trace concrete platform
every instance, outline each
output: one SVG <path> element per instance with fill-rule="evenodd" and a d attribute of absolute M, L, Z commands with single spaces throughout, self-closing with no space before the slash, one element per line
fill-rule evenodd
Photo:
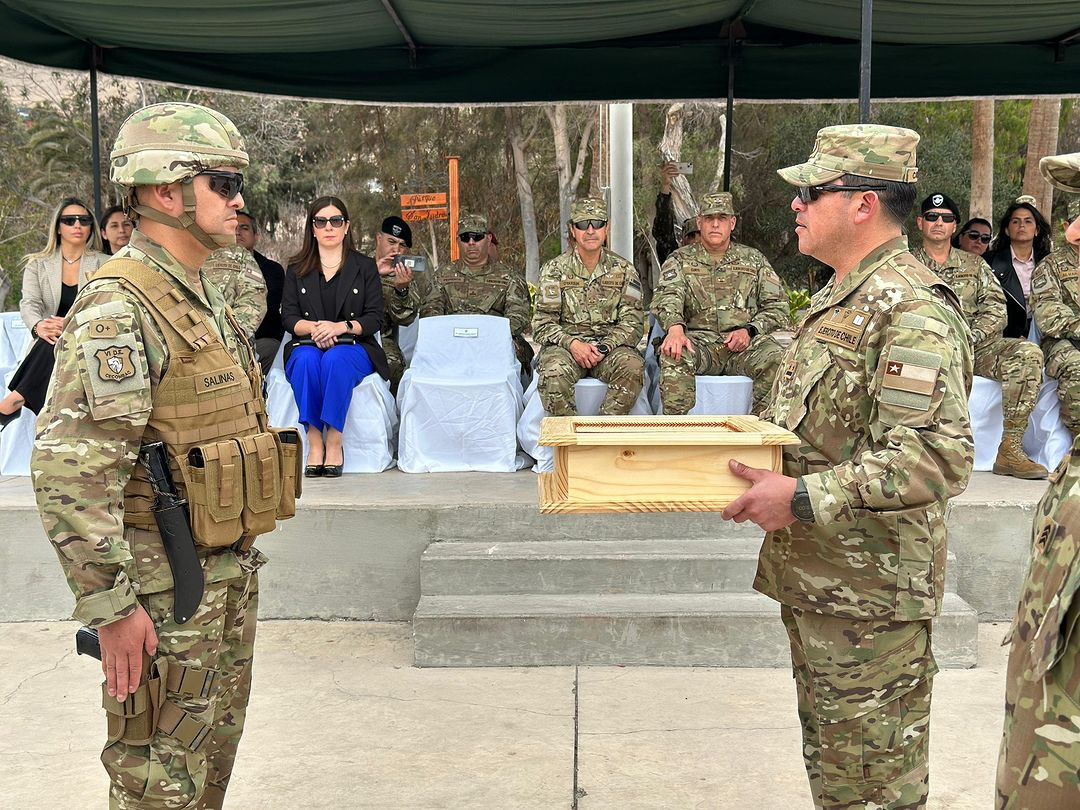
<path fill-rule="evenodd" d="M 418 669 L 411 666 L 414 651 L 407 623 L 263 621 L 259 626 L 251 706 L 226 806 L 228 810 L 471 810 L 680 810 L 813 809 L 801 760 L 793 681 L 788 670 L 636 667 L 553 667 L 538 669 Z M 74 622 L 0 624 L 0 803 L 4 808 L 106 810 L 106 778 L 98 760 L 105 729 L 96 663 L 73 653 Z M 999 645 L 1006 626 L 980 625 L 980 668 L 944 671 L 934 680 L 929 810 L 983 810 L 990 806 L 1002 724 L 1005 650 Z"/>
<path fill-rule="evenodd" d="M 406 621 L 412 617 L 420 596 L 420 557 L 430 543 L 580 540 L 621 541 L 666 539 L 755 541 L 762 535 L 752 524 L 724 524 L 715 513 L 624 515 L 540 515 L 537 509 L 536 476 L 528 470 L 513 474 L 464 473 L 409 475 L 395 470 L 377 475 L 351 475 L 335 480 L 308 480 L 298 516 L 258 544 L 273 558 L 262 579 L 263 615 L 269 618 L 308 618 Z M 949 509 L 950 549 L 955 555 L 956 593 L 977 611 L 981 621 L 1012 619 L 1027 561 L 1033 509 L 1047 485 L 975 472 L 967 492 L 953 501 Z M 73 602 L 38 517 L 28 478 L 0 478 L 0 536 L 10 539 L 0 545 L 0 621 L 58 620 L 69 617 Z"/>

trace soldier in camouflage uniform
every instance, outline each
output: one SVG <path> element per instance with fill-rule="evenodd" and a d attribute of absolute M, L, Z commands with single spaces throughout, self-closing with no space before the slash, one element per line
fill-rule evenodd
<path fill-rule="evenodd" d="M 607 234 L 608 212 L 605 200 L 588 198 L 575 201 L 571 206 L 570 232 L 571 248 L 541 267 L 533 336 L 540 345 L 538 390 L 546 413 L 553 416 L 576 415 L 575 382 L 588 375 L 609 385 L 599 413 L 603 415 L 627 415 L 642 389 L 645 363 L 636 347 L 645 329 L 640 286 L 633 264 L 603 247 Z"/>
<path fill-rule="evenodd" d="M 948 284 L 960 299 L 970 331 L 974 355 L 974 374 L 1001 381 L 1004 432 L 993 467 L 993 473 L 1027 479 L 1041 479 L 1047 477 L 1047 470 L 1024 453 L 1022 441 L 1042 383 L 1043 356 L 1038 346 L 1027 340 L 1002 336 L 1007 319 L 1004 293 L 988 264 L 977 255 L 952 247 L 951 238 L 959 220 L 959 209 L 947 195 L 936 193 L 924 198 L 917 224 L 923 235 L 923 246 L 912 249 L 912 254 Z"/>
<path fill-rule="evenodd" d="M 698 242 L 675 250 L 662 267 L 660 280 L 652 301 L 652 311 L 667 334 L 658 345 L 661 398 L 665 414 L 687 414 L 696 402 L 696 375 L 746 375 L 754 381 L 753 412 L 758 413 L 764 408 L 783 351 L 769 333 L 790 323 L 785 289 L 766 258 L 758 251 L 730 240 L 736 221 L 731 194 L 722 192 L 705 195 L 699 219 L 701 235 Z"/>
<path fill-rule="evenodd" d="M 815 806 L 827 810 L 912 810 L 925 807 L 928 784 L 928 739 L 932 679 L 937 670 L 930 646 L 930 624 L 942 606 L 946 553 L 945 514 L 948 499 L 964 490 L 974 461 L 967 402 L 973 367 L 972 349 L 960 302 L 948 287 L 908 252 L 901 226 L 915 198 L 917 132 L 872 124 L 823 128 L 808 162 L 778 172 L 798 190 L 792 205 L 800 252 L 831 266 L 836 274 L 814 297 L 778 372 L 767 418 L 799 436 L 800 444 L 784 449 L 782 475 L 732 462 L 731 469 L 753 485 L 723 511 L 724 518 L 751 520 L 768 532 L 761 550 L 755 588 L 781 603 L 781 616 L 789 634 L 803 735 L 803 752 Z"/>
<path fill-rule="evenodd" d="M 56 370 L 31 457 L 32 480 L 43 523 L 76 598 L 75 618 L 99 631 L 110 738 L 101 758 L 110 778 L 110 810 L 157 808 L 221 809 L 246 715 L 259 590 L 257 572 L 266 558 L 250 543 L 291 511 L 299 461 L 295 435 L 290 447 L 267 427 L 257 359 L 219 291 L 199 270 L 213 250 L 231 241 L 248 158 L 238 131 L 224 115 L 197 105 L 165 102 L 136 111 L 121 126 L 111 157 L 111 179 L 129 190 L 128 203 L 138 223 L 129 244 L 109 259 L 78 295 L 56 346 Z M 147 473 L 136 459 L 142 442 L 164 441 L 176 490 L 186 498 L 201 572 L 177 574 L 185 595 L 203 593 L 191 615 L 179 615 L 174 579 L 152 508 L 155 499 Z"/>
<path fill-rule="evenodd" d="M 383 221 L 375 237 L 375 259 L 380 277 L 385 308 L 381 336 L 381 344 L 387 359 L 389 369 L 391 390 L 395 395 L 406 365 L 404 356 L 398 342 L 399 328 L 413 323 L 419 312 L 422 299 L 421 282 L 414 278 L 413 269 L 403 264 L 394 262 L 394 257 L 405 254 L 412 246 L 411 227 L 398 216 L 388 216 Z"/>
<path fill-rule="evenodd" d="M 1063 810 L 1080 806 L 1080 433 L 1070 453 L 1052 475 L 1050 487 L 1037 508 L 1033 528 L 1031 558 L 1016 617 L 1007 641 L 1011 641 L 1006 684 L 1006 713 L 997 773 L 996 802 L 997 810 Z M 1080 153 L 1042 158 L 1041 171 L 1054 187 L 1080 195 Z M 1074 285 L 1080 258 L 1080 209 L 1074 196 L 1073 220 L 1066 233 L 1067 247 L 1062 247 L 1061 264 L 1065 264 L 1065 252 L 1070 250 Z M 1044 269 L 1049 257 L 1039 265 Z"/>
<path fill-rule="evenodd" d="M 1046 373 L 1058 381 L 1058 394 L 1062 419 L 1074 437 L 1080 436 L 1080 264 L 1076 245 L 1066 242 L 1055 249 L 1036 266 L 1031 281 L 1031 304 L 1035 322 L 1041 335 L 1041 344 L 1046 364 Z M 1064 181 L 1054 181 L 1057 187 L 1064 188 Z M 1050 172 L 1057 164 L 1048 164 Z"/>
<path fill-rule="evenodd" d="M 522 272 L 510 269 L 489 258 L 491 238 L 486 217 L 467 213 L 460 218 L 458 226 L 458 237 L 461 242 L 461 259 L 438 269 L 432 276 L 420 312 L 421 317 L 457 314 L 479 314 L 506 317 L 509 321 L 516 355 L 524 371 L 529 372 L 532 366 L 533 350 L 523 334 L 529 325 L 530 311 L 529 289 Z"/>
<path fill-rule="evenodd" d="M 238 244 L 217 249 L 211 254 L 202 268 L 203 274 L 217 286 L 247 337 L 251 339 L 265 316 L 267 306 L 266 283 L 252 253 Z"/>

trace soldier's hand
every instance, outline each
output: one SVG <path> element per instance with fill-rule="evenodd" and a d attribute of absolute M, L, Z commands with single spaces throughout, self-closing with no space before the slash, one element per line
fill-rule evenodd
<path fill-rule="evenodd" d="M 393 263 L 393 256 L 386 256 L 377 260 L 377 269 L 380 276 L 391 275 L 398 269 Z"/>
<path fill-rule="evenodd" d="M 687 351 L 691 354 L 695 353 L 692 342 L 685 335 L 682 325 L 676 325 L 671 327 L 668 332 L 660 347 L 661 354 L 672 358 L 677 362 L 681 361 L 682 351 Z"/>
<path fill-rule="evenodd" d="M 121 700 L 138 688 L 142 674 L 143 650 L 153 658 L 158 642 L 153 622 L 140 604 L 131 615 L 112 623 L 97 628 L 102 656 L 102 667 L 105 674 L 108 694 Z"/>
<path fill-rule="evenodd" d="M 396 277 L 394 283 L 394 287 L 398 289 L 402 289 L 407 288 L 413 277 L 413 271 L 411 268 L 404 265 L 398 265 L 396 272 Z"/>
<path fill-rule="evenodd" d="M 748 330 L 744 328 L 740 328 L 728 333 L 724 340 L 725 347 L 730 351 L 737 353 L 744 351 L 749 345 L 751 340 Z"/>
<path fill-rule="evenodd" d="M 722 518 L 740 523 L 750 520 L 765 531 L 773 531 L 789 525 L 797 520 L 791 511 L 791 501 L 795 491 L 796 479 L 763 469 L 750 467 L 732 459 L 728 466 L 734 474 L 752 483 L 752 488 L 731 503 L 722 513 Z"/>
<path fill-rule="evenodd" d="M 590 369 L 597 365 L 605 356 L 592 344 L 575 338 L 571 343 L 569 349 L 575 362 L 583 368 Z"/>

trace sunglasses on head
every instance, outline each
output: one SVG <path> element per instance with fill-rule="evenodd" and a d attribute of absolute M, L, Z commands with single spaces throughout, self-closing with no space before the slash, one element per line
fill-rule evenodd
<path fill-rule="evenodd" d="M 573 222 L 574 228 L 580 231 L 586 231 L 591 227 L 595 230 L 599 230 L 607 225 L 607 221 L 600 219 L 587 219 Z"/>
<path fill-rule="evenodd" d="M 84 226 L 90 226 L 93 222 L 93 217 L 89 215 L 63 215 L 65 216 L 60 216 L 58 221 L 62 224 L 68 226 L 74 226 L 77 224 Z"/>
<path fill-rule="evenodd" d="M 978 241 L 984 244 L 990 244 L 992 237 L 990 234 L 984 234 L 975 230 L 968 230 L 961 235 L 973 241 Z"/>
<path fill-rule="evenodd" d="M 883 191 L 886 186 L 867 184 L 865 185 L 831 185 L 809 186 L 800 186 L 796 188 L 796 192 L 799 199 L 802 203 L 807 205 L 817 200 L 822 193 L 839 192 L 866 191 Z"/>
<path fill-rule="evenodd" d="M 462 232 L 458 237 L 462 243 L 480 243 L 487 237 L 487 233 L 475 232 Z"/>
<path fill-rule="evenodd" d="M 339 228 L 343 226 L 347 220 L 343 215 L 335 215 L 330 217 L 316 216 L 312 218 L 312 223 L 316 229 L 325 229 L 328 225 L 334 228 Z"/>
<path fill-rule="evenodd" d="M 199 175 L 208 177 L 210 190 L 219 194 L 229 201 L 242 192 L 244 184 L 243 173 L 218 170 L 207 170 L 199 173 Z"/>
<path fill-rule="evenodd" d="M 954 223 L 957 219 L 956 215 L 952 213 L 948 213 L 929 211 L 922 214 L 923 219 L 929 222 L 935 222 L 940 220 L 945 223 Z"/>

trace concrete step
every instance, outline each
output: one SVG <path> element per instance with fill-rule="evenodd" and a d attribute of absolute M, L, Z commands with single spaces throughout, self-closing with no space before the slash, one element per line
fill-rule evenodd
<path fill-rule="evenodd" d="M 421 594 L 425 596 L 467 595 L 590 594 L 681 594 L 752 591 L 761 537 L 722 539 L 605 540 L 564 540 L 513 542 L 440 542 L 429 545 L 420 561 Z M 945 591 L 955 591 L 955 569 L 950 555 Z"/>
<path fill-rule="evenodd" d="M 787 637 L 779 617 L 779 605 L 761 594 L 732 592 L 684 594 L 528 595 L 422 596 L 413 619 L 416 666 L 427 667 L 523 666 L 554 665 L 644 665 L 746 667 L 782 667 L 790 665 Z M 942 615 L 934 622 L 934 651 L 940 666 L 962 668 L 976 665 L 977 613 L 955 594 L 946 594 Z"/>

